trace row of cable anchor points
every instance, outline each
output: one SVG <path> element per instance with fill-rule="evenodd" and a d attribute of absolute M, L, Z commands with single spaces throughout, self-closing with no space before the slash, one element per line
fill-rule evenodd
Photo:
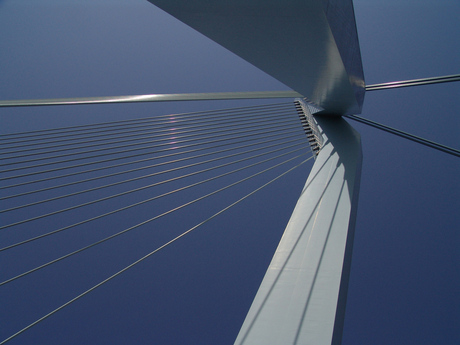
<path fill-rule="evenodd" d="M 315 155 L 316 156 L 318 155 L 321 148 L 321 146 L 320 142 L 318 138 L 315 134 L 307 117 L 300 103 L 296 101 L 295 104 L 296 109 L 298 113 L 302 126 L 306 135 L 312 151 Z"/>

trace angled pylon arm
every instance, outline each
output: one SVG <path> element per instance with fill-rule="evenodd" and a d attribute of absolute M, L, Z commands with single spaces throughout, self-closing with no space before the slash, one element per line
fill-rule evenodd
<path fill-rule="evenodd" d="M 323 108 L 328 115 L 356 114 L 361 112 L 365 86 L 352 0 L 271 0 L 232 0 L 220 1 L 198 0 L 148 0 L 153 4 L 286 85 L 308 99 L 317 106 Z"/>
<path fill-rule="evenodd" d="M 344 119 L 318 116 L 314 119 L 309 115 L 310 121 L 315 122 L 322 141 L 321 149 L 276 251 L 235 342 L 239 345 L 260 344 L 303 344 L 320 345 L 340 344 L 342 334 L 355 225 L 362 159 L 361 143 L 359 135 Z"/>

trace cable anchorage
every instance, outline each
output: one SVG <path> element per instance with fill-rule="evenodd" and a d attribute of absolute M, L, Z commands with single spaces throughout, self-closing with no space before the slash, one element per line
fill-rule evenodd
<path fill-rule="evenodd" d="M 303 128 L 310 146 L 315 158 L 319 153 L 323 145 L 323 139 L 321 135 L 315 120 L 313 116 L 312 117 L 312 112 L 308 106 L 304 101 L 300 99 L 296 99 L 294 102 L 297 111 Z"/>

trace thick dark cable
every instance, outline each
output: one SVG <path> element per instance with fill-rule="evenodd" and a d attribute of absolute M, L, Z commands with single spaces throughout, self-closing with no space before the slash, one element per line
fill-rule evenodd
<path fill-rule="evenodd" d="M 0 344 L 0 345 L 4 344 L 47 318 L 84 296 L 99 287 L 121 274 L 141 262 L 157 252 L 188 234 L 202 225 L 206 223 L 250 196 L 267 186 L 306 162 L 308 159 L 300 163 L 296 166 L 288 170 L 261 186 L 231 204 L 223 209 L 214 214 L 210 217 L 184 232 L 141 258 L 92 287 L 79 295 L 30 324 L 4 340 Z"/>
<path fill-rule="evenodd" d="M 235 119 L 233 117 L 226 120 L 221 120 L 210 125 L 208 123 L 190 126 L 180 127 L 173 122 L 159 129 L 146 129 L 144 125 L 141 130 L 129 131 L 125 132 L 112 138 L 101 138 L 101 136 L 94 136 L 99 139 L 82 140 L 72 143 L 65 143 L 60 139 L 57 144 L 46 146 L 42 146 L 33 148 L 29 147 L 41 145 L 43 143 L 17 146 L 21 147 L 27 146 L 27 148 L 11 151 L 1 152 L 0 155 L 10 155 L 15 154 L 15 156 L 2 158 L 5 159 L 13 159 L 37 155 L 80 149 L 88 147 L 93 147 L 96 142 L 99 146 L 106 145 L 112 145 L 117 143 L 141 140 L 149 138 L 168 135 L 171 131 L 171 127 L 175 127 L 174 129 L 176 134 L 181 134 L 195 132 L 200 128 L 209 129 L 223 127 L 238 126 L 242 124 L 255 123 L 260 123 L 260 119 L 243 115 L 242 118 Z M 278 119 L 283 115 L 290 114 L 287 112 L 275 111 L 271 113 L 264 113 L 264 120 L 269 120 L 273 118 Z M 288 116 L 283 120 L 291 120 Z M 145 132 L 143 133 L 131 134 L 135 132 Z M 23 152 L 28 154 L 16 155 Z M 33 152 L 31 151 L 40 151 L 41 152 Z M 46 151 L 42 150 L 53 149 Z"/>
<path fill-rule="evenodd" d="M 260 148 L 257 148 L 224 156 L 220 156 L 215 158 L 202 161 L 186 165 L 182 165 L 179 167 L 169 169 L 132 178 L 100 186 L 90 188 L 85 190 L 81 190 L 63 195 L 54 197 L 25 204 L 13 207 L 6 209 L 0 210 L 0 213 L 4 213 L 16 210 L 23 208 L 57 200 L 82 194 L 127 183 L 151 177 L 196 166 L 209 163 L 228 158 L 246 154 L 253 152 L 267 149 L 275 146 L 279 149 L 267 153 L 271 153 L 275 152 L 296 146 L 299 144 L 296 144 L 279 148 L 282 143 L 277 143 L 272 145 L 271 145 Z M 300 141 L 300 137 L 299 139 L 290 140 L 292 141 Z M 140 168 L 134 170 L 140 170 Z"/>
<path fill-rule="evenodd" d="M 299 133 L 298 129 L 299 128 L 284 132 L 291 133 L 290 135 L 284 134 L 270 134 L 256 138 L 248 139 L 247 140 L 245 135 L 243 140 L 239 140 L 229 143 L 222 143 L 222 140 L 214 140 L 198 144 L 185 145 L 177 148 L 178 149 L 193 147 L 217 143 L 217 145 L 209 146 L 203 148 L 193 149 L 171 153 L 159 156 L 147 158 L 96 168 L 50 177 L 38 179 L 39 180 L 28 181 L 6 186 L 0 186 L 0 189 L 3 189 L 17 187 L 35 183 L 43 182 L 56 179 L 74 176 L 87 173 L 109 169 L 117 167 L 140 163 L 141 162 L 149 161 L 196 152 L 208 150 L 224 146 L 232 145 L 268 138 L 274 139 L 281 135 L 283 135 L 283 138 L 288 138 Z M 2 178 L 5 179 L 17 178 L 36 175 L 36 173 L 30 173 L 22 175 L 6 178 Z M 152 153 L 144 153 L 140 154 L 137 154 L 124 157 L 122 158 L 131 158 L 141 156 L 149 155 Z M 91 165 L 95 164 L 91 162 L 89 163 L 84 163 L 73 166 L 73 168 Z M 46 171 L 46 173 L 63 170 L 68 168 L 66 167 L 62 168 L 57 168 Z M 103 163 L 118 160 L 121 158 L 114 158 L 103 161 Z M 166 151 L 170 151 L 170 149 L 165 149 L 154 152 L 158 153 Z"/>
<path fill-rule="evenodd" d="M 6 225 L 0 226 L 0 230 L 15 226 L 47 217 L 79 208 L 90 205 L 107 200 L 122 196 L 162 184 L 173 181 L 190 176 L 197 175 L 197 174 L 217 169 L 233 164 L 235 164 L 247 160 L 255 158 L 259 156 L 267 154 L 272 152 L 268 152 L 251 157 L 247 157 L 240 160 L 219 165 L 215 167 L 208 168 L 200 171 L 191 173 L 152 184 L 146 186 L 140 187 L 116 194 L 80 204 L 62 209 L 38 216 L 26 219 L 13 223 L 8 224 Z"/>
<path fill-rule="evenodd" d="M 379 123 L 370 120 L 354 115 L 344 115 L 348 118 L 362 123 L 384 131 L 398 136 L 415 142 L 429 147 L 448 154 L 458 157 L 460 157 L 460 150 L 455 149 L 423 138 L 407 133 Z"/>
<path fill-rule="evenodd" d="M 244 123 L 244 125 L 239 124 L 220 126 L 213 126 L 188 132 L 184 135 L 178 131 L 178 132 L 171 133 L 171 128 L 165 129 L 166 133 L 146 137 L 150 140 L 145 140 L 139 143 L 133 143 L 100 148 L 94 148 L 90 150 L 66 153 L 57 155 L 23 160 L 0 164 L 0 166 L 7 166 L 60 158 L 86 154 L 97 152 L 114 150 L 116 149 L 144 145 L 148 143 L 162 142 L 171 140 L 171 136 L 174 135 L 174 140 L 178 139 L 191 138 L 203 135 L 203 133 L 207 134 L 224 133 L 238 133 L 242 129 L 254 128 L 253 124 L 259 121 L 249 121 Z M 266 126 L 264 127 L 260 126 L 256 129 L 271 128 L 276 127 L 272 124 L 285 123 L 285 119 L 279 117 L 269 123 L 273 126 Z M 29 154 L 16 157 L 9 157 L 2 160 L 20 158 L 26 156 L 34 156 L 44 154 L 42 153 L 36 153 L 34 154 Z M 121 140 L 123 141 L 110 143 L 112 145 L 134 140 Z M 53 164 L 57 164 L 61 161 L 51 162 L 44 164 L 46 165 Z M 87 157 L 75 158 L 71 161 L 83 159 L 87 159 Z M 219 128 L 219 130 L 209 130 L 209 128 L 214 129 Z M 20 169 L 27 169 L 27 167 L 21 167 Z M 277 116 L 281 116 L 285 114 L 281 113 Z M 118 153 L 107 153 L 108 155 Z M 93 145 L 89 145 L 89 147 L 94 147 Z M 1 172 L 6 172 L 6 170 L 2 170 Z M 153 138 L 161 138 L 159 139 L 151 139 Z M 221 129 L 223 127 L 226 129 Z"/>
<path fill-rule="evenodd" d="M 460 81 L 460 74 L 455 74 L 453 75 L 442 76 L 434 77 L 417 79 L 400 81 L 391 82 L 376 84 L 368 85 L 365 87 L 366 91 L 372 91 L 377 90 L 398 88 L 405 87 L 417 86 L 433 84 L 451 82 Z"/>

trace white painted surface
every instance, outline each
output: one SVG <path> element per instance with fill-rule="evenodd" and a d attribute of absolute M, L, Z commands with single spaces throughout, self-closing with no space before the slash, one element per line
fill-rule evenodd
<path fill-rule="evenodd" d="M 322 0 L 253 0 L 249 1 L 243 0 L 209 1 L 205 0 L 148 0 L 152 3 L 275 78 L 326 110 L 327 114 L 359 113 L 361 108 L 355 94 L 355 89 L 364 88 L 364 80 L 356 76 L 351 79 L 346 69 L 327 18 Z"/>
<path fill-rule="evenodd" d="M 340 343 L 341 337 L 350 263 L 362 158 L 360 137 L 345 120 L 338 118 L 327 118 L 315 117 L 324 137 L 324 146 L 319 154 L 270 265 L 237 338 L 235 344 L 277 344 L 281 345 L 294 344 L 307 344 L 316 345 Z"/>

